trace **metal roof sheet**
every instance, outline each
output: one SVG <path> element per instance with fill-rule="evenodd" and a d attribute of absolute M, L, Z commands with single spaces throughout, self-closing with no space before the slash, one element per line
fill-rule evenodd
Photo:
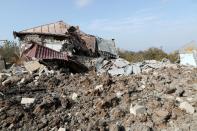
<path fill-rule="evenodd" d="M 21 33 L 37 33 L 52 34 L 65 34 L 70 26 L 70 25 L 67 24 L 62 21 L 58 21 L 58 22 L 47 24 L 35 27 L 28 29 L 26 29 L 19 32 Z"/>
<path fill-rule="evenodd" d="M 28 49 L 23 52 L 23 55 L 30 58 L 45 59 L 56 59 L 68 61 L 68 57 L 67 54 L 62 53 L 54 50 L 47 47 L 45 47 L 36 43 L 32 42 L 32 46 Z"/>
<path fill-rule="evenodd" d="M 97 37 L 98 50 L 100 51 L 107 52 L 115 56 L 119 56 L 118 55 L 115 45 L 115 42 L 112 40 L 107 40 L 100 38 Z"/>

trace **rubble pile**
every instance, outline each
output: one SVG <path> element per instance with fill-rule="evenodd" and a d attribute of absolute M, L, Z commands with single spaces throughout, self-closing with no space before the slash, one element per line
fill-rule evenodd
<path fill-rule="evenodd" d="M 148 61 L 141 63 L 131 64 L 117 59 L 112 65 L 110 61 L 101 60 L 102 66 L 97 63 L 97 68 L 108 70 L 104 73 L 99 73 L 92 71 L 82 74 L 65 74 L 58 71 L 54 71 L 48 74 L 44 73 L 39 75 L 39 71 L 30 73 L 16 74 L 5 72 L 0 74 L 0 130 L 44 130 L 55 131 L 59 130 L 63 131 L 67 130 L 90 131 L 94 130 L 127 131 L 137 131 L 166 130 L 191 130 L 195 131 L 197 128 L 197 115 L 196 111 L 197 107 L 197 76 L 197 70 L 193 68 L 164 62 Z M 124 69 L 129 66 L 133 67 L 128 75 L 117 76 L 110 73 L 110 70 L 114 69 Z M 133 73 L 136 65 L 140 69 L 140 73 Z"/>
<path fill-rule="evenodd" d="M 98 58 L 96 62 L 96 68 L 98 73 L 102 73 L 107 72 L 111 75 L 113 76 L 126 75 L 126 76 L 134 74 L 139 74 L 143 72 L 148 72 L 153 70 L 163 68 L 165 67 L 170 68 L 168 67 L 176 68 L 176 65 L 171 63 L 168 59 L 164 59 L 160 62 L 161 61 L 151 60 L 146 60 L 142 62 L 135 63 L 131 63 L 121 58 L 116 59 L 112 59 L 108 60 L 104 58 Z"/>

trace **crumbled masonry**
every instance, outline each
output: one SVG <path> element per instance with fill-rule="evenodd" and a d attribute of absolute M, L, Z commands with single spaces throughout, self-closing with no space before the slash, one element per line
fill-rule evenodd
<path fill-rule="evenodd" d="M 29 69 L 30 73 L 22 66 L 14 66 L 8 70 L 4 70 L 0 75 L 0 130 L 8 130 L 41 131 L 39 130 L 48 131 L 102 131 L 188 131 L 196 131 L 197 127 L 197 94 L 197 69 L 168 62 L 148 61 L 140 63 L 128 63 L 119 59 L 120 60 L 104 60 L 97 63 L 97 70 L 93 69 L 86 73 L 79 73 L 73 74 L 69 72 L 64 73 L 59 70 L 47 70 L 43 72 L 39 72 L 40 68 L 35 68 Z M 117 69 L 124 69 L 123 74 L 111 75 L 109 71 Z M 133 68 L 127 68 L 131 66 Z"/>

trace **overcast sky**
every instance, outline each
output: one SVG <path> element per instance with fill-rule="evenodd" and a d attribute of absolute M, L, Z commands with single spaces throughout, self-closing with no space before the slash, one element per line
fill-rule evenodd
<path fill-rule="evenodd" d="M 137 51 L 146 49 L 150 47 L 161 47 L 169 52 L 178 49 L 183 45 L 193 40 L 197 41 L 197 0 L 1 0 L 0 5 L 0 39 L 6 39 L 13 40 L 12 31 L 19 31 L 28 28 L 61 20 L 72 25 L 79 25 L 82 30 L 87 33 L 103 37 L 108 39 L 115 38 L 118 47 L 124 49 Z"/>

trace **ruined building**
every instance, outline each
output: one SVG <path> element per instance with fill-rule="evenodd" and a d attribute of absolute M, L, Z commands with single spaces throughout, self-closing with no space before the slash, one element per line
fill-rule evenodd
<path fill-rule="evenodd" d="M 22 52 L 30 47 L 32 43 L 33 42 L 38 44 L 49 48 L 59 52 L 66 52 L 70 54 L 70 55 L 83 56 L 87 56 L 96 57 L 103 56 L 112 58 L 116 58 L 117 56 L 117 52 L 115 47 L 115 43 L 113 39 L 111 40 L 104 40 L 104 39 L 87 34 L 81 31 L 78 26 L 71 26 L 67 24 L 66 24 L 62 21 L 57 21 L 59 22 L 47 24 L 17 32 L 14 32 L 14 38 L 18 37 L 20 42 L 21 52 Z"/>

